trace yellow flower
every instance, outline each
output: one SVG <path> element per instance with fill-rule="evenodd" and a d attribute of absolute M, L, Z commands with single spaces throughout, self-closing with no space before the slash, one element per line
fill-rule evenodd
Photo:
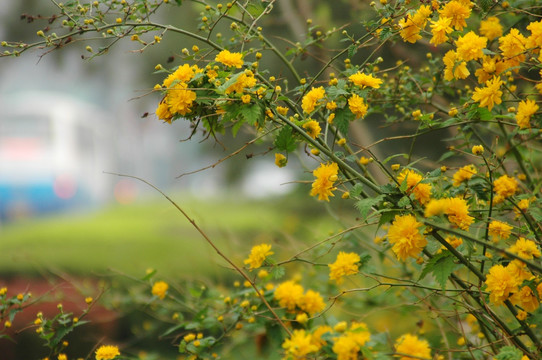
<path fill-rule="evenodd" d="M 288 108 L 287 107 L 277 106 L 277 112 L 281 115 L 285 116 L 287 114 L 288 110 Z"/>
<path fill-rule="evenodd" d="M 358 358 L 358 354 L 364 344 L 370 340 L 370 334 L 365 324 L 354 322 L 351 326 L 342 336 L 333 338 L 334 343 L 332 350 L 337 356 L 337 360 L 350 360 Z"/>
<path fill-rule="evenodd" d="M 512 227 L 506 223 L 497 220 L 493 220 L 489 225 L 488 229 L 488 233 L 490 237 L 493 242 L 499 242 L 500 240 L 504 240 L 508 239 L 511 233 Z"/>
<path fill-rule="evenodd" d="M 539 308 L 539 302 L 531 288 L 528 286 L 523 286 L 519 291 L 513 294 L 510 298 L 512 304 L 516 305 L 520 305 L 524 310 L 528 312 L 532 312 Z"/>
<path fill-rule="evenodd" d="M 180 66 L 171 74 L 164 80 L 162 86 L 166 88 L 170 88 L 174 82 L 178 82 L 187 83 L 192 79 L 195 73 L 193 68 L 187 64 L 183 64 L 185 65 Z"/>
<path fill-rule="evenodd" d="M 318 122 L 314 120 L 311 120 L 303 124 L 303 128 L 306 130 L 310 137 L 314 139 L 316 139 L 321 132 L 321 128 Z"/>
<path fill-rule="evenodd" d="M 451 25 L 457 30 L 461 30 L 467 26 L 465 20 L 470 17 L 471 13 L 471 9 L 470 2 L 452 0 L 445 5 L 439 12 L 442 17 L 446 17 L 451 19 Z"/>
<path fill-rule="evenodd" d="M 325 307 L 325 303 L 322 297 L 318 292 L 312 290 L 308 290 L 301 298 L 298 304 L 299 308 L 307 313 L 312 316 L 312 315 L 322 311 Z"/>
<path fill-rule="evenodd" d="M 287 165 L 287 157 L 280 153 L 275 153 L 275 165 L 281 168 Z"/>
<path fill-rule="evenodd" d="M 454 79 L 464 79 L 466 78 L 471 74 L 467 68 L 467 63 L 458 59 L 457 52 L 450 50 L 443 56 L 443 62 L 445 65 L 444 75 L 444 79 L 450 81 Z M 449 116 L 454 116 L 458 113 L 456 111 L 455 114 Z"/>
<path fill-rule="evenodd" d="M 395 346 L 395 350 L 400 356 L 399 360 L 408 360 L 421 359 L 419 358 L 430 360 L 431 358 L 431 351 L 428 342 L 425 340 L 421 340 L 415 335 L 408 334 L 404 334 L 396 341 Z M 417 358 L 410 357 L 412 356 Z"/>
<path fill-rule="evenodd" d="M 465 35 L 460 37 L 456 40 L 457 52 L 458 58 L 465 61 L 476 60 L 483 57 L 483 50 L 487 44 L 487 38 L 478 36 L 477 34 L 471 31 Z"/>
<path fill-rule="evenodd" d="M 152 285 L 152 294 L 159 297 L 160 299 L 164 299 L 166 295 L 167 289 L 168 291 L 169 286 L 166 282 L 162 281 L 158 281 Z"/>
<path fill-rule="evenodd" d="M 275 253 L 271 251 L 271 245 L 267 244 L 260 244 L 252 247 L 251 252 L 248 258 L 244 260 L 244 264 L 249 265 L 250 270 L 256 269 L 261 267 L 261 266 L 268 256 L 269 256 Z"/>
<path fill-rule="evenodd" d="M 96 350 L 96 360 L 111 360 L 120 355 L 120 354 L 119 350 L 117 346 L 109 345 L 102 345 L 101 347 Z"/>
<path fill-rule="evenodd" d="M 484 151 L 484 149 L 482 145 L 476 145 L 472 147 L 472 153 L 475 155 L 479 155 L 483 153 Z"/>
<path fill-rule="evenodd" d="M 474 220 L 475 219 L 468 214 L 469 207 L 465 199 L 455 197 L 447 199 L 446 204 L 444 209 L 444 213 L 448 216 L 448 220 L 452 223 L 456 225 L 463 230 L 468 230 L 468 229 Z"/>
<path fill-rule="evenodd" d="M 337 108 L 337 104 L 333 101 L 331 101 L 326 103 L 326 109 L 331 110 L 329 111 L 333 111 Z"/>
<path fill-rule="evenodd" d="M 432 188 L 430 184 L 421 183 L 422 179 L 422 176 L 415 172 L 409 169 L 406 169 L 401 172 L 397 178 L 398 181 L 401 185 L 406 179 L 407 185 L 407 193 L 412 192 L 417 201 L 418 200 L 422 205 L 430 200 L 431 190 Z"/>
<path fill-rule="evenodd" d="M 241 96 L 241 101 L 245 104 L 251 103 L 250 102 L 251 100 L 251 96 L 249 94 L 245 94 Z"/>
<path fill-rule="evenodd" d="M 369 158 L 362 156 L 359 161 L 361 165 L 365 165 L 369 164 L 372 160 L 372 158 Z"/>
<path fill-rule="evenodd" d="M 325 91 L 323 87 L 316 87 L 318 88 L 313 88 L 308 92 L 305 95 L 302 100 L 302 108 L 305 113 L 312 113 L 320 100 L 324 98 L 325 94 Z"/>
<path fill-rule="evenodd" d="M 518 109 L 516 115 L 516 119 L 518 126 L 522 129 L 529 128 L 531 127 L 530 122 L 531 117 L 539 110 L 539 107 L 534 100 L 528 100 L 519 102 Z"/>
<path fill-rule="evenodd" d="M 227 50 L 223 50 L 216 56 L 215 61 L 217 61 L 229 67 L 232 67 L 241 68 L 243 64 L 243 60 L 242 59 L 243 55 L 240 53 L 235 52 L 233 53 Z"/>
<path fill-rule="evenodd" d="M 440 16 L 437 21 L 432 21 L 430 26 L 432 30 L 431 31 L 433 36 L 430 40 L 430 43 L 436 46 L 449 40 L 447 34 L 451 33 L 453 30 L 451 26 L 452 18 Z"/>
<path fill-rule="evenodd" d="M 506 269 L 510 274 L 514 280 L 516 285 L 520 285 L 524 280 L 530 280 L 534 278 L 533 274 L 531 273 L 525 263 L 520 260 L 515 259 L 510 262 L 506 267 Z"/>
<path fill-rule="evenodd" d="M 300 302 L 303 296 L 304 290 L 302 286 L 290 280 L 282 283 L 277 286 L 274 293 L 274 298 L 278 301 L 280 306 L 285 308 L 289 311 L 293 311 Z"/>
<path fill-rule="evenodd" d="M 357 254 L 352 252 L 350 253 L 340 251 L 338 255 L 336 261 L 328 266 L 330 270 L 330 279 L 335 280 L 338 284 L 342 283 L 344 276 L 356 274 L 358 273 L 358 264 L 360 261 L 360 256 Z"/>
<path fill-rule="evenodd" d="M 542 20 L 537 22 L 532 22 L 527 26 L 527 30 L 531 31 L 531 35 L 527 38 L 527 42 L 526 47 L 530 49 L 534 48 L 538 48 L 542 46 Z"/>
<path fill-rule="evenodd" d="M 512 28 L 508 34 L 499 38 L 499 48 L 502 52 L 502 56 L 506 59 L 510 67 L 519 65 L 519 63 L 525 60 L 525 54 L 527 39 L 520 33 L 518 29 Z"/>
<path fill-rule="evenodd" d="M 169 107 L 166 101 L 161 101 L 158 106 L 156 110 L 156 114 L 159 119 L 169 123 L 171 123 L 171 122 L 173 115 L 169 112 Z"/>
<path fill-rule="evenodd" d="M 405 42 L 415 43 L 419 39 L 421 39 L 420 31 L 426 26 L 427 20 L 432 13 L 431 9 L 429 5 L 422 5 L 417 11 L 414 15 L 408 15 L 404 18 L 400 20 L 398 24 L 401 28 L 400 35 Z"/>
<path fill-rule="evenodd" d="M 292 358 L 298 360 L 307 358 L 307 355 L 318 351 L 319 347 L 312 342 L 312 337 L 310 334 L 306 334 L 306 330 L 294 330 L 290 338 L 285 340 L 281 347 L 285 349 L 286 357 L 284 358 L 288 359 Z"/>
<path fill-rule="evenodd" d="M 447 207 L 448 199 L 444 198 L 442 199 L 431 199 L 425 206 L 424 217 L 429 217 L 436 216 L 444 214 L 446 207 Z"/>
<path fill-rule="evenodd" d="M 388 239 L 391 245 L 393 244 L 392 250 L 399 260 L 405 261 L 409 257 L 417 258 L 419 254 L 427 244 L 427 241 L 424 236 L 420 233 L 419 228 L 423 225 L 412 215 L 396 215 L 394 220 L 388 231 Z"/>
<path fill-rule="evenodd" d="M 234 92 L 238 93 L 243 93 L 244 89 L 247 88 L 251 88 L 255 86 L 257 82 L 252 71 L 248 70 L 247 70 L 237 78 L 237 81 L 226 89 L 225 93 L 228 94 Z"/>
<path fill-rule="evenodd" d="M 338 166 L 335 162 L 330 164 L 321 164 L 318 168 L 313 171 L 313 174 L 316 178 L 312 184 L 312 188 L 310 194 L 312 196 L 318 196 L 318 200 L 322 200 L 329 201 L 329 196 L 334 196 L 332 191 L 335 190 L 334 183 L 338 177 Z"/>
<path fill-rule="evenodd" d="M 326 341 L 321 339 L 322 335 L 324 334 L 332 331 L 331 327 L 327 325 L 321 325 L 316 328 L 316 329 L 312 334 L 311 338 L 311 342 L 319 348 L 325 345 Z"/>
<path fill-rule="evenodd" d="M 485 83 L 486 87 L 480 88 L 476 87 L 472 97 L 473 100 L 479 102 L 481 107 L 487 107 L 491 111 L 495 104 L 500 104 L 501 102 L 502 91 L 500 91 L 500 87 L 503 83 L 499 77 L 494 77 Z"/>
<path fill-rule="evenodd" d="M 480 22 L 480 26 L 479 30 L 480 34 L 491 40 L 498 38 L 502 36 L 503 30 L 502 26 L 498 17 L 488 17 L 487 19 Z"/>
<path fill-rule="evenodd" d="M 501 265 L 495 265 L 490 269 L 485 282 L 487 286 L 487 289 L 490 293 L 490 301 L 496 305 L 500 305 L 509 298 L 510 294 L 516 291 L 517 287 L 516 279 L 513 278 L 511 274 L 506 268 Z"/>
<path fill-rule="evenodd" d="M 475 167 L 471 164 L 461 168 L 455 173 L 454 173 L 453 177 L 454 183 L 453 181 L 453 186 L 457 187 L 461 185 L 461 183 L 468 180 L 472 178 L 473 175 L 477 174 L 477 171 Z"/>
<path fill-rule="evenodd" d="M 367 112 L 368 106 L 368 105 L 364 103 L 364 99 L 356 94 L 353 94 L 348 100 L 349 108 L 351 112 L 355 115 L 356 115 L 356 118 L 361 118 L 365 116 Z"/>
<path fill-rule="evenodd" d="M 537 247 L 536 243 L 531 240 L 526 239 L 522 237 L 520 237 L 515 244 L 508 248 L 508 251 L 519 256 L 524 259 L 529 260 L 533 259 L 533 257 L 541 257 L 541 252 Z"/>
<path fill-rule="evenodd" d="M 196 97 L 195 91 L 187 90 L 187 84 L 183 83 L 177 83 L 169 90 L 166 97 L 166 101 L 169 108 L 169 113 L 174 114 L 185 115 L 191 112 L 191 107 Z"/>
<path fill-rule="evenodd" d="M 512 177 L 506 176 L 508 175 L 504 175 L 493 181 L 494 192 L 498 195 L 504 198 L 514 195 L 516 192 L 518 187 L 518 183 L 516 179 Z"/>
<path fill-rule="evenodd" d="M 371 75 L 367 75 L 363 73 L 357 72 L 349 77 L 349 79 L 353 84 L 362 87 L 360 88 L 370 87 L 375 88 L 379 88 L 382 83 L 382 80 L 374 77 Z"/>
<path fill-rule="evenodd" d="M 68 358 L 66 354 L 61 353 L 61 354 L 58 355 L 57 359 L 60 360 L 68 360 Z"/>

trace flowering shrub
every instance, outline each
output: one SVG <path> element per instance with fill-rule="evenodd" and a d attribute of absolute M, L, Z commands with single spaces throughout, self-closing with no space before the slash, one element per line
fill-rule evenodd
<path fill-rule="evenodd" d="M 165 79 L 152 90 L 159 95 L 155 116 L 164 122 L 187 121 L 213 138 L 237 134 L 243 127 L 272 144 L 276 166 L 287 167 L 290 154 L 304 147 L 308 155 L 320 163 L 313 171 L 314 180 L 307 194 L 322 202 L 349 201 L 359 213 L 359 225 L 315 244 L 281 262 L 270 244 L 256 244 L 242 265 L 228 258 L 182 209 L 173 203 L 244 280 L 231 290 L 198 292 L 194 318 L 176 320 L 166 334 L 177 334 L 175 344 L 181 353 L 193 359 L 217 357 L 240 330 L 252 339 L 263 332 L 285 359 L 323 358 L 328 359 L 539 359 L 542 351 L 540 298 L 542 294 L 541 236 L 540 116 L 538 102 L 542 93 L 542 19 L 535 1 L 423 1 L 381 0 L 379 4 L 371 3 L 373 19 L 362 21 L 364 31 L 353 31 L 346 27 L 323 30 L 308 20 L 305 40 L 282 52 L 262 26 L 267 16 L 274 16 L 276 1 L 234 1 L 228 4 L 194 1 L 201 11 L 199 29 L 183 29 L 180 24 L 162 25 L 152 20 L 160 7 L 190 6 L 180 0 L 100 0 L 89 3 L 74 1 L 56 4 L 60 13 L 49 19 L 59 30 L 59 34 L 38 30 L 39 40 L 31 44 L 3 41 L 4 56 L 18 55 L 32 48 L 58 49 L 85 33 L 95 33 L 112 42 L 96 51 L 89 44 L 86 48 L 91 57 L 105 54 L 118 39 L 130 38 L 147 51 L 169 33 L 181 34 L 198 43 L 182 51 L 185 62 L 169 68 L 155 66 Z M 339 312 L 336 308 L 357 309 L 374 296 L 379 306 L 422 307 L 429 314 L 419 326 L 411 326 L 392 339 L 356 311 Z M 421 136 L 447 130 L 448 147 L 437 162 L 414 158 L 412 152 L 380 158 L 374 150 L 378 144 L 408 139 L 414 144 Z M 410 125 L 401 135 L 361 144 L 355 142 L 350 130 L 371 118 L 386 126 Z M 177 294 L 162 280 L 148 284 L 156 306 L 180 315 Z M 317 72 L 300 74 L 299 60 L 317 46 L 328 52 Z M 382 57 L 390 46 L 401 47 L 411 54 L 428 51 L 423 65 Z M 281 72 L 271 73 L 259 65 L 264 56 L 282 64 Z M 290 262 L 303 263 L 304 273 L 299 277 L 287 271 Z M 352 237 L 363 227 L 371 230 L 374 242 Z M 96 358 L 114 358 L 120 354 L 110 349 L 98 349 Z M 229 23 L 228 40 L 214 32 L 216 27 Z M 326 264 L 318 263 L 329 252 L 337 255 Z M 340 49 L 330 50 L 337 39 Z"/>

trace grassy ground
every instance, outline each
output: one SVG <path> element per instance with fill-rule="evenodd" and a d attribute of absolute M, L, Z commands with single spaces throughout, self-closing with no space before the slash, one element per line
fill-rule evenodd
<path fill-rule="evenodd" d="M 111 205 L 100 211 L 88 214 L 64 215 L 34 220 L 26 220 L 0 227 L 0 273 L 29 273 L 45 270 L 56 270 L 89 275 L 110 273 L 110 269 L 136 276 L 143 274 L 147 268 L 156 268 L 162 274 L 172 275 L 177 273 L 215 275 L 224 274 L 224 263 L 190 224 L 176 209 L 163 198 L 158 198 L 127 205 Z M 290 255 L 296 248 L 303 249 L 303 242 L 313 243 L 325 237 L 330 231 L 339 229 L 339 225 L 325 214 L 325 204 L 317 204 L 310 198 L 310 207 L 303 207 L 294 199 L 277 199 L 257 202 L 224 198 L 208 200 L 187 199 L 181 195 L 174 198 L 226 254 L 239 261 L 246 257 L 252 245 L 263 241 L 271 243 L 276 249 L 287 248 Z"/>

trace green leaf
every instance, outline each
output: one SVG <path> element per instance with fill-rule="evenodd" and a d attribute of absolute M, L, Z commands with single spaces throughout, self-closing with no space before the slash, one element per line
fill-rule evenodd
<path fill-rule="evenodd" d="M 373 198 L 369 198 L 360 200 L 356 202 L 354 206 L 356 207 L 360 213 L 360 214 L 364 221 L 372 207 L 379 203 L 384 197 L 382 195 Z"/>
<path fill-rule="evenodd" d="M 432 273 L 436 280 L 441 286 L 443 290 L 450 275 L 452 274 L 456 267 L 455 261 L 455 257 L 448 251 L 444 251 L 439 254 L 435 255 L 424 267 L 420 276 L 419 280 L 422 280 L 428 273 Z"/>
<path fill-rule="evenodd" d="M 292 132 L 292 128 L 288 126 L 284 126 L 279 132 L 279 133 L 275 139 L 274 144 L 277 148 L 279 150 L 283 151 L 290 152 L 294 151 L 297 147 L 296 142 L 293 136 Z"/>
<path fill-rule="evenodd" d="M 271 274 L 272 275 L 274 279 L 278 279 L 282 278 L 285 274 L 285 269 L 282 267 L 278 266 L 274 266 L 272 269 Z"/>
<path fill-rule="evenodd" d="M 541 209 L 537 207 L 529 207 L 528 212 L 533 218 L 537 223 L 538 223 L 542 222 L 542 209 Z"/>
<path fill-rule="evenodd" d="M 506 346 L 502 348 L 501 347 L 499 354 L 494 358 L 497 360 L 521 360 L 522 356 L 523 356 L 522 352 L 518 349 L 512 346 Z"/>
<path fill-rule="evenodd" d="M 348 109 L 341 109 L 336 111 L 336 115 L 333 121 L 333 123 L 337 128 L 343 135 L 347 135 L 348 133 L 349 124 L 355 117 L 353 113 Z"/>
<path fill-rule="evenodd" d="M 360 196 L 360 195 L 363 190 L 363 185 L 360 183 L 356 183 L 353 187 L 350 192 L 350 194 L 352 197 L 356 197 Z"/>
<path fill-rule="evenodd" d="M 230 79 L 216 89 L 220 93 L 225 93 L 226 90 L 237 81 L 237 80 L 243 73 L 244 72 L 239 72 L 231 77 Z"/>
<path fill-rule="evenodd" d="M 357 52 L 358 48 L 358 46 L 354 44 L 353 44 L 348 47 L 348 58 L 350 58 L 354 56 Z"/>
<path fill-rule="evenodd" d="M 398 207 L 403 208 L 410 204 L 410 198 L 408 196 L 404 196 L 397 202 Z"/>
<path fill-rule="evenodd" d="M 254 105 L 246 106 L 242 106 L 240 110 L 240 114 L 245 120 L 248 124 L 252 126 L 261 121 L 264 115 L 264 113 L 262 107 L 257 104 L 252 104 Z"/>

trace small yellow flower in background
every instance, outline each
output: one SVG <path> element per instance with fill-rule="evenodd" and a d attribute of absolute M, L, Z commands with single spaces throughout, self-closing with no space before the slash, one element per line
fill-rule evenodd
<path fill-rule="evenodd" d="M 509 238 L 511 233 L 512 228 L 513 227 L 507 224 L 507 223 L 496 220 L 490 222 L 488 229 L 488 233 L 490 237 L 493 242 L 498 242 L 501 240 L 505 240 Z"/>
<path fill-rule="evenodd" d="M 196 335 L 194 333 L 190 333 L 186 335 L 183 338 L 183 339 L 185 342 L 189 342 L 194 340 L 196 339 Z"/>
<path fill-rule="evenodd" d="M 333 111 L 337 108 L 337 104 L 333 101 L 331 101 L 326 103 L 326 109 L 331 110 L 329 111 Z"/>
<path fill-rule="evenodd" d="M 472 153 L 475 155 L 479 155 L 483 153 L 484 151 L 484 149 L 482 145 L 474 145 L 472 148 Z"/>
<path fill-rule="evenodd" d="M 287 114 L 288 110 L 288 108 L 287 107 L 277 106 L 277 108 L 276 109 L 279 114 L 285 116 Z"/>
<path fill-rule="evenodd" d="M 451 108 L 448 112 L 448 115 L 452 117 L 456 116 L 458 113 L 458 112 L 457 108 L 453 107 L 455 108 Z"/>
<path fill-rule="evenodd" d="M 362 88 L 369 87 L 376 88 L 380 88 L 381 83 L 382 85 L 382 80 L 372 76 L 373 75 L 367 75 L 363 73 L 359 72 L 357 72 L 349 77 L 349 79 L 354 85 L 359 86 Z"/>
<path fill-rule="evenodd" d="M 431 359 L 431 352 L 429 344 L 426 340 L 421 340 L 415 335 L 405 334 L 398 339 L 395 344 L 395 351 L 400 354 L 401 354 L 399 360 L 413 360 L 413 358 L 405 355 L 410 355 L 419 358 L 427 359 Z"/>
<path fill-rule="evenodd" d="M 500 305 L 509 298 L 510 294 L 517 290 L 517 279 L 513 277 L 511 273 L 506 268 L 501 265 L 495 265 L 490 269 L 485 282 L 487 286 L 487 290 L 490 292 L 490 301 L 496 305 Z"/>
<path fill-rule="evenodd" d="M 17 296 L 17 300 L 22 301 L 24 299 L 24 295 L 21 293 L 20 292 Z"/>
<path fill-rule="evenodd" d="M 4 296 L 7 292 L 7 287 L 4 287 L 0 288 L 0 296 Z"/>
<path fill-rule="evenodd" d="M 338 164 L 334 163 L 329 164 L 321 164 L 318 168 L 313 171 L 313 175 L 317 178 L 312 182 L 312 188 L 310 194 L 312 196 L 318 196 L 318 200 L 322 200 L 329 201 L 329 196 L 334 196 L 333 192 L 336 188 L 334 187 L 334 183 L 338 178 Z"/>
<path fill-rule="evenodd" d="M 527 317 L 528 313 L 527 312 L 523 310 L 519 310 L 516 316 L 517 319 L 521 321 L 524 321 Z"/>
<path fill-rule="evenodd" d="M 104 345 L 102 346 L 96 350 L 96 360 L 111 360 L 120 355 L 120 354 L 119 350 L 117 346 L 109 345 Z"/>
<path fill-rule="evenodd" d="M 250 103 L 251 99 L 251 96 L 248 94 L 246 94 L 241 96 L 241 99 L 244 104 L 246 104 Z"/>
<path fill-rule="evenodd" d="M 520 129 L 525 129 L 531 127 L 530 122 L 531 117 L 539 110 L 539 107 L 534 100 L 526 100 L 519 103 L 516 115 L 516 120 L 518 125 Z"/>
<path fill-rule="evenodd" d="M 388 231 L 388 239 L 391 245 L 393 243 L 392 250 L 399 260 L 405 261 L 409 257 L 417 258 L 419 254 L 427 244 L 426 238 L 421 234 L 419 229 L 422 225 L 422 223 L 418 222 L 413 215 L 396 215 L 394 220 Z"/>
<path fill-rule="evenodd" d="M 453 186 L 457 187 L 461 185 L 461 183 L 462 183 L 472 178 L 473 175 L 477 174 L 477 171 L 474 165 L 470 164 L 463 167 L 458 170 L 453 176 Z M 474 152 L 474 147 L 473 149 L 473 154 Z M 483 147 L 482 150 L 483 152 Z"/>
<path fill-rule="evenodd" d="M 366 114 L 368 109 L 368 105 L 364 103 L 364 99 L 358 95 L 354 94 L 348 99 L 348 103 L 350 111 L 357 117 L 355 118 L 363 118 Z"/>
<path fill-rule="evenodd" d="M 307 314 L 303 312 L 304 313 L 297 314 L 295 320 L 297 322 L 303 324 L 307 323 L 309 319 Z"/>
<path fill-rule="evenodd" d="M 400 164 L 392 164 L 391 167 L 392 170 L 395 171 L 399 170 L 400 166 Z"/>
<path fill-rule="evenodd" d="M 481 104 L 478 106 L 489 108 L 487 109 L 491 111 L 494 106 L 502 103 L 502 91 L 499 89 L 503 82 L 501 81 L 500 77 L 494 77 L 485 83 L 486 87 L 480 88 L 476 87 L 472 97 L 473 100 Z"/>
<path fill-rule="evenodd" d="M 335 117 L 335 113 L 331 113 L 331 115 L 330 113 L 327 119 L 327 123 L 332 124 L 333 124 L 333 121 Z"/>
<path fill-rule="evenodd" d="M 320 293 L 312 290 L 307 290 L 299 300 L 298 305 L 299 308 L 310 315 L 313 315 L 325 309 L 325 303 Z"/>
<path fill-rule="evenodd" d="M 68 358 L 66 354 L 61 353 L 61 354 L 58 355 L 57 359 L 60 360 L 68 360 Z"/>
<path fill-rule="evenodd" d="M 369 158 L 362 156 L 359 161 L 361 165 L 366 165 L 373 161 L 373 159 L 371 158 Z"/>
<path fill-rule="evenodd" d="M 269 272 L 267 270 L 263 269 L 261 269 L 258 273 L 258 275 L 257 273 L 258 278 L 262 279 L 265 278 L 269 275 Z"/>
<path fill-rule="evenodd" d="M 232 67 L 241 68 L 243 64 L 243 55 L 240 53 L 235 52 L 233 53 L 227 50 L 223 50 L 216 56 L 215 61 L 217 61 L 229 67 Z"/>
<path fill-rule="evenodd" d="M 309 114 L 313 112 L 315 108 L 318 104 L 320 100 L 324 98 L 325 94 L 325 91 L 323 87 L 316 87 L 318 88 L 313 88 L 308 92 L 305 95 L 302 100 L 302 104 L 301 106 L 304 112 Z"/>
<path fill-rule="evenodd" d="M 307 121 L 309 122 L 304 123 L 302 127 L 306 130 L 310 137 L 314 139 L 319 136 L 321 132 L 321 128 L 318 122 L 314 120 Z"/>
<path fill-rule="evenodd" d="M 91 304 L 93 302 L 93 298 L 91 297 L 86 297 L 85 299 L 85 303 L 87 304 Z"/>
<path fill-rule="evenodd" d="M 345 321 L 340 321 L 342 322 L 338 322 L 333 328 L 333 330 L 340 333 L 346 331 L 348 326 L 347 322 Z"/>
<path fill-rule="evenodd" d="M 316 156 L 318 156 L 320 154 L 320 150 L 318 149 L 313 148 L 312 150 L 311 148 L 311 152 L 310 150 L 311 154 L 312 154 Z"/>
<path fill-rule="evenodd" d="M 342 199 L 348 199 L 350 198 L 350 194 L 347 190 L 346 192 L 344 192 L 341 196 Z"/>
<path fill-rule="evenodd" d="M 415 118 L 417 118 L 421 117 L 422 113 L 421 110 L 418 109 L 418 110 L 413 111 L 411 115 Z"/>
<path fill-rule="evenodd" d="M 493 16 L 486 19 L 480 22 L 480 26 L 479 30 L 480 34 L 486 37 L 490 41 L 497 38 L 501 37 L 503 33 L 503 28 L 500 22 L 499 18 Z"/>
<path fill-rule="evenodd" d="M 352 252 L 350 253 L 340 251 L 338 255 L 335 262 L 331 264 L 327 264 L 330 270 L 330 280 L 335 280 L 340 285 L 343 281 L 343 277 L 346 276 L 356 274 L 358 273 L 358 264 L 360 261 L 360 256 L 357 254 Z"/>
<path fill-rule="evenodd" d="M 342 146 L 346 144 L 346 139 L 344 138 L 340 138 L 342 139 L 337 140 L 337 144 L 340 146 Z"/>
<path fill-rule="evenodd" d="M 12 325 L 11 321 L 7 320 L 4 322 L 4 327 L 6 328 L 10 328 Z"/>
<path fill-rule="evenodd" d="M 506 176 L 508 175 L 504 175 L 493 181 L 494 192 L 498 195 L 504 198 L 514 195 L 516 192 L 518 187 L 518 183 L 516 179 L 512 177 Z"/>
<path fill-rule="evenodd" d="M 168 291 L 169 286 L 166 282 L 162 281 L 158 281 L 152 285 L 152 294 L 159 297 L 160 299 L 164 299 L 166 295 L 167 289 Z"/>
<path fill-rule="evenodd" d="M 312 337 L 309 333 L 308 335 L 305 330 L 293 330 L 291 337 L 287 339 L 283 342 L 282 347 L 285 350 L 286 356 L 285 358 L 301 359 L 305 359 L 311 353 L 317 352 L 320 348 L 312 342 Z"/>
<path fill-rule="evenodd" d="M 269 256 L 275 253 L 271 251 L 271 245 L 263 243 L 265 244 L 256 245 L 252 248 L 248 258 L 244 260 L 244 264 L 249 265 L 250 270 L 256 269 L 261 267 L 261 266 L 268 256 Z"/>
<path fill-rule="evenodd" d="M 508 248 L 508 251 L 519 256 L 524 259 L 530 260 L 534 257 L 540 257 L 541 253 L 534 241 L 530 240 L 520 237 L 515 244 Z"/>
<path fill-rule="evenodd" d="M 465 344 L 466 342 L 464 337 L 460 337 L 457 341 L 457 345 L 460 346 L 466 345 Z"/>

